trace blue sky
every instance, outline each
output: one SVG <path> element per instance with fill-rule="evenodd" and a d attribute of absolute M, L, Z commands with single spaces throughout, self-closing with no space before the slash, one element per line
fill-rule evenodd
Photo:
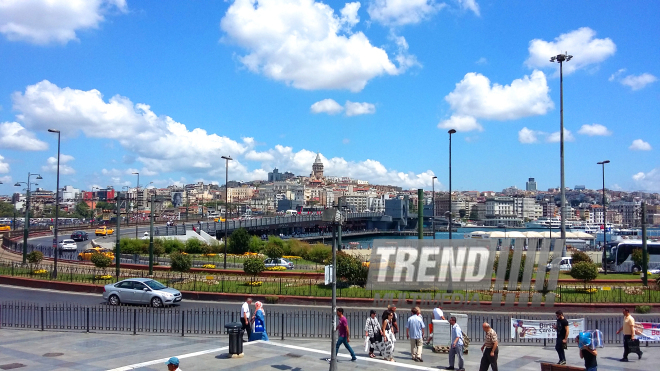
<path fill-rule="evenodd" d="M 55 189 L 56 136 L 47 132 L 48 127 L 62 130 L 61 184 L 82 188 L 135 185 L 138 170 L 142 186 L 202 181 L 224 183 L 224 155 L 231 155 L 230 180 L 265 179 L 273 167 L 308 176 L 317 151 L 323 156 L 327 175 L 348 176 L 376 183 L 431 189 L 431 176 L 437 175 L 436 189 L 448 188 L 448 128 L 459 130 L 452 137 L 452 187 L 456 190 L 499 190 L 512 185 L 523 188 L 528 177 L 536 178 L 540 190 L 559 186 L 559 65 L 550 63 L 549 57 L 566 51 L 574 57 L 564 65 L 565 185 L 599 188 L 603 179 L 598 161 L 611 160 L 606 169 L 606 186 L 611 189 L 660 191 L 660 110 L 658 2 L 551 2 L 456 0 L 373 0 L 357 2 L 299 0 L 177 1 L 96 0 L 82 2 L 33 0 L 0 2 L 0 181 L 0 195 L 18 191 L 13 182 L 26 180 L 29 171 L 43 175 L 40 186 Z"/>

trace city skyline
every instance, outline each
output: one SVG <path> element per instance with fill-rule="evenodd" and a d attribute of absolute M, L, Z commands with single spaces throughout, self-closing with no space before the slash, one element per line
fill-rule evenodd
<path fill-rule="evenodd" d="M 610 160 L 605 169 L 605 187 L 614 190 L 660 192 L 660 163 L 657 120 L 660 114 L 657 62 L 660 46 L 655 18 L 660 4 L 602 4 L 596 13 L 587 3 L 538 4 L 516 1 L 500 4 L 473 0 L 400 2 L 383 0 L 356 2 L 297 0 L 175 4 L 110 0 L 87 3 L 78 9 L 61 0 L 49 7 L 36 0 L 28 10 L 19 3 L 0 6 L 0 53 L 5 71 L 0 87 L 0 182 L 0 195 L 23 191 L 13 183 L 25 180 L 27 171 L 43 175 L 39 187 L 55 189 L 56 140 L 45 131 L 50 128 L 61 130 L 60 184 L 78 188 L 135 186 L 140 172 L 140 186 L 225 182 L 225 155 L 230 156 L 229 181 L 266 180 L 273 169 L 307 176 L 319 153 L 327 176 L 345 176 L 378 184 L 430 190 L 433 175 L 436 190 L 448 190 L 448 129 L 457 129 L 452 146 L 452 191 L 504 189 L 511 186 L 523 189 L 528 178 L 535 178 L 539 191 L 559 187 L 559 66 L 548 61 L 552 55 L 567 52 L 574 58 L 564 64 L 564 113 L 567 187 L 602 188 L 602 167 L 595 163 Z M 56 13 L 56 22 L 40 22 Z"/>

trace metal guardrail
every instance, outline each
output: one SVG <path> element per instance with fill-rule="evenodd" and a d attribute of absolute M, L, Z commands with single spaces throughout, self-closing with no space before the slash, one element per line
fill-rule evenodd
<path fill-rule="evenodd" d="M 46 331 L 65 331 L 114 333 L 187 335 L 202 336 L 214 336 L 226 334 L 225 323 L 239 321 L 239 305 L 232 311 L 208 307 L 204 308 L 185 309 L 181 306 L 162 308 L 153 308 L 142 306 L 123 305 L 115 307 L 107 305 L 85 306 L 52 303 L 43 305 L 35 303 L 17 302 L 1 302 L 0 307 L 0 327 L 4 329 L 20 329 Z M 266 303 L 266 328 L 270 338 L 320 338 L 327 339 L 331 337 L 332 317 L 329 310 L 300 310 L 288 311 L 270 310 Z M 468 315 L 468 327 L 462 330 L 470 337 L 472 343 L 478 344 L 484 341 L 484 334 L 481 326 L 483 322 L 488 322 L 498 334 L 498 339 L 502 344 L 515 345 L 529 345 L 554 344 L 554 339 L 520 339 L 511 337 L 511 319 L 554 320 L 554 315 L 503 314 L 477 313 Z M 603 334 L 604 343 L 610 345 L 622 344 L 623 336 L 615 334 L 622 324 L 622 315 L 599 315 L 587 316 L 566 314 L 568 319 L 585 317 L 585 329 L 599 329 Z M 368 310 L 346 310 L 345 314 L 349 324 L 351 337 L 355 339 L 363 339 L 366 319 L 369 317 Z M 396 338 L 405 340 L 405 324 L 410 314 L 406 311 L 398 310 L 399 332 Z M 637 321 L 659 323 L 660 319 L 657 315 L 635 315 Z M 429 324 L 431 314 L 425 314 L 424 321 Z"/>

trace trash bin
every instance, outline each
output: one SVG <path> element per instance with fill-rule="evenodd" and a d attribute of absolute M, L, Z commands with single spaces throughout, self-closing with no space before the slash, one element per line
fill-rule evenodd
<path fill-rule="evenodd" d="M 225 329 L 226 327 L 229 337 L 229 355 L 238 355 L 243 353 L 242 332 L 242 324 L 238 322 L 229 323 L 225 324 Z"/>

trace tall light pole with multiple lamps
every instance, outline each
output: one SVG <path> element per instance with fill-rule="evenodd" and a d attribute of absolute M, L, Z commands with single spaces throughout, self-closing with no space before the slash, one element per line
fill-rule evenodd
<path fill-rule="evenodd" d="M 451 129 L 448 131 L 449 137 L 449 214 L 448 225 L 449 239 L 452 239 L 452 221 L 453 217 L 452 212 L 452 159 L 451 161 L 452 155 L 452 149 L 451 142 L 452 134 L 456 133 L 456 129 Z"/>
<path fill-rule="evenodd" d="M 603 215 L 603 244 L 602 259 L 602 263 L 605 275 L 607 275 L 607 264 L 606 260 L 607 236 L 606 206 L 605 185 L 605 180 L 604 165 L 611 162 L 608 160 L 596 163 L 599 165 L 602 165 L 602 193 Z"/>
<path fill-rule="evenodd" d="M 560 238 L 565 241 L 566 237 L 566 232 L 565 223 L 566 219 L 565 210 L 565 202 L 566 204 L 565 194 L 564 159 L 564 136 L 563 113 L 563 62 L 567 62 L 571 60 L 573 56 L 566 54 L 559 54 L 550 58 L 550 62 L 558 62 L 560 65 L 560 182 L 561 190 L 560 188 L 561 206 L 560 214 L 561 220 L 560 224 L 561 228 L 561 233 Z M 566 244 L 563 242 L 562 256 L 566 256 Z"/>
<path fill-rule="evenodd" d="M 27 249 L 29 230 L 29 224 L 30 220 L 29 216 L 30 196 L 30 185 L 35 183 L 31 183 L 29 179 L 33 176 L 37 176 L 35 179 L 39 180 L 43 179 L 40 174 L 36 174 L 28 173 L 28 182 L 16 182 L 14 186 L 19 186 L 22 184 L 27 184 L 26 203 L 25 202 L 26 208 L 24 226 L 23 251 L 22 264 L 27 264 Z"/>
<path fill-rule="evenodd" d="M 52 129 L 48 129 L 48 132 L 53 133 L 57 133 L 58 137 L 58 144 L 57 165 L 57 169 L 56 192 L 56 201 L 55 218 L 54 235 L 53 243 L 54 253 L 54 265 L 52 274 L 53 278 L 57 278 L 57 272 L 58 250 L 58 232 L 59 210 L 59 182 L 60 160 L 60 142 L 61 134 L 59 130 Z"/>
<path fill-rule="evenodd" d="M 226 175 L 225 182 L 226 180 L 225 189 L 225 216 L 224 227 L 225 231 L 224 246 L 225 244 L 224 251 L 224 269 L 226 269 L 226 259 L 228 251 L 227 252 L 227 248 L 228 228 L 227 230 L 228 219 L 227 215 L 228 209 L 228 161 L 233 160 L 230 156 L 222 156 L 221 158 L 226 160 Z"/>
<path fill-rule="evenodd" d="M 138 236 L 138 224 L 139 204 L 139 172 L 133 172 L 132 174 L 137 176 L 136 195 L 136 205 L 137 211 L 135 215 L 136 215 L 136 222 L 135 237 L 137 240 Z"/>
<path fill-rule="evenodd" d="M 436 239 L 435 222 L 435 199 L 434 182 L 436 178 L 437 180 L 437 176 L 433 176 L 432 179 L 432 227 L 433 239 Z"/>

